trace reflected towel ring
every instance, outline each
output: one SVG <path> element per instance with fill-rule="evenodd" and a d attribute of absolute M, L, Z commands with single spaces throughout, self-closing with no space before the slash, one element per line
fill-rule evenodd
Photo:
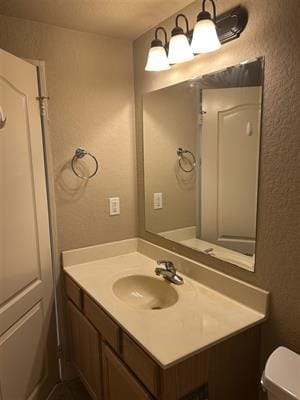
<path fill-rule="evenodd" d="M 191 151 L 187 150 L 183 150 L 185 149 L 179 147 L 176 150 L 178 158 L 178 162 L 180 169 L 184 171 L 185 172 L 192 172 L 194 169 L 196 165 L 196 160 L 194 155 Z M 192 159 L 191 166 L 191 168 L 187 169 L 183 167 L 182 162 L 183 157 L 184 159 L 184 154 L 188 154 L 187 153 L 191 155 Z"/>
<path fill-rule="evenodd" d="M 5 126 L 7 121 L 7 117 L 4 117 L 4 114 L 1 107 L 0 108 L 0 129 L 3 129 Z"/>
<path fill-rule="evenodd" d="M 72 169 L 76 176 L 77 176 L 82 179 L 89 179 L 96 175 L 97 172 L 99 167 L 98 162 L 95 156 L 94 156 L 90 153 L 84 149 L 80 148 L 77 148 L 71 162 Z M 88 176 L 84 176 L 78 173 L 76 170 L 74 165 L 78 158 L 79 160 L 87 155 L 90 156 L 95 162 L 95 170 L 92 174 Z"/>

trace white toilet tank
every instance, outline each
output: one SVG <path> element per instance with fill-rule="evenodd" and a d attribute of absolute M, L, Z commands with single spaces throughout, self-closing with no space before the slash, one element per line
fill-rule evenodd
<path fill-rule="evenodd" d="M 268 394 L 268 400 L 300 400 L 300 355 L 284 347 L 279 347 L 272 353 L 267 361 L 265 369 L 262 378 L 262 385 Z"/>

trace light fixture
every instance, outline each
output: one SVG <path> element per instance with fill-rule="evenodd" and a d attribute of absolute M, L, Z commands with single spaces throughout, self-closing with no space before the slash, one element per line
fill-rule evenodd
<path fill-rule="evenodd" d="M 187 18 L 183 13 L 176 16 L 176 25 L 172 31 L 170 41 L 168 44 L 166 30 L 162 27 L 158 27 L 155 31 L 155 39 L 152 40 L 145 69 L 147 71 L 158 71 L 169 70 L 172 64 L 182 63 L 193 59 L 195 55 L 214 51 L 220 48 L 224 44 L 236 39 L 240 37 L 247 24 L 248 18 L 248 12 L 244 7 L 238 6 L 220 15 L 216 16 L 216 6 L 214 0 L 210 0 L 213 10 L 213 16 L 205 10 L 206 0 L 202 0 L 202 9 L 197 17 L 197 21 L 193 31 L 189 31 L 189 26 Z M 186 33 L 178 24 L 179 18 L 184 18 L 186 25 Z M 158 39 L 158 32 L 161 30 L 164 34 L 165 43 Z"/>
<path fill-rule="evenodd" d="M 151 43 L 151 47 L 149 50 L 147 62 L 145 68 L 146 71 L 161 71 L 170 69 L 169 61 L 168 61 L 166 49 L 167 45 L 167 35 L 166 30 L 162 27 L 158 27 L 155 31 L 155 39 Z M 158 33 L 160 29 L 163 32 L 165 37 L 165 46 L 163 46 L 162 41 L 158 39 Z"/>
<path fill-rule="evenodd" d="M 184 14 L 178 14 L 175 21 L 176 25 L 174 29 L 173 29 L 171 33 L 171 37 L 169 45 L 169 53 L 168 58 L 170 64 L 175 64 L 185 62 L 191 60 L 194 56 L 188 39 L 189 31 L 188 20 Z M 182 28 L 178 26 L 178 21 L 180 17 L 184 18 L 186 25 L 186 35 Z"/>
<path fill-rule="evenodd" d="M 221 44 L 217 34 L 216 27 L 216 7 L 214 1 L 210 0 L 212 4 L 213 10 L 213 19 L 210 13 L 205 10 L 205 6 L 206 0 L 202 0 L 202 11 L 198 14 L 197 19 L 197 23 L 195 24 L 191 46 L 192 50 L 194 54 L 205 53 L 211 52 L 217 50 L 221 47 Z"/>

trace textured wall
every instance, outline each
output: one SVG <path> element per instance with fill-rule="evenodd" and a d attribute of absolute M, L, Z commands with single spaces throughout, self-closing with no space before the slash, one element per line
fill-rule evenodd
<path fill-rule="evenodd" d="M 262 360 L 276 345 L 285 344 L 300 353 L 300 334 L 299 330 L 300 310 L 300 267 L 299 240 L 300 224 L 299 205 L 300 199 L 299 176 L 300 154 L 299 131 L 300 71 L 299 66 L 300 8 L 298 0 L 268 0 L 263 2 L 258 0 L 242 0 L 241 4 L 249 10 L 249 21 L 246 30 L 239 40 L 226 44 L 218 53 L 201 56 L 186 64 L 173 67 L 171 71 L 156 74 L 144 72 L 147 51 L 154 32 L 144 35 L 134 43 L 134 54 L 138 171 L 140 231 L 141 236 L 203 262 L 225 272 L 271 291 L 271 315 L 263 330 Z M 251 58 L 262 55 L 266 57 L 264 101 L 259 194 L 256 264 L 256 272 L 252 274 L 220 261 L 213 259 L 146 233 L 144 229 L 142 143 L 142 118 L 141 97 L 144 93 Z M 135 235 L 135 169 L 134 140 L 132 122 L 132 91 L 131 46 L 129 42 L 59 28 L 11 18 L 0 17 L 0 47 L 21 57 L 42 59 L 46 61 L 48 87 L 51 98 L 49 111 L 56 180 L 56 200 L 58 212 L 59 242 L 61 249 L 73 248 L 128 237 Z M 79 144 L 93 151 L 102 164 L 102 172 L 86 185 L 78 186 L 79 182 L 69 172 L 69 162 L 74 150 Z M 122 216 L 110 218 L 107 214 L 107 195 L 121 195 Z M 218 12 L 224 11 L 237 4 L 236 0 L 217 0 Z M 184 9 L 190 20 L 194 19 L 199 10 L 199 1 Z M 174 22 L 172 17 L 163 24 L 170 30 Z"/>
<path fill-rule="evenodd" d="M 181 7 L 188 5 L 191 0 L 81 0 L 0 0 L 0 14 L 51 24 L 67 28 L 119 38 L 135 39 L 161 19 L 166 18 Z"/>
<path fill-rule="evenodd" d="M 270 320 L 263 327 L 262 362 L 273 348 L 281 344 L 288 346 L 300 353 L 300 287 L 300 253 L 299 249 L 300 221 L 300 187 L 299 170 L 300 162 L 299 115 L 300 103 L 299 70 L 300 4 L 298 0 L 269 0 L 265 1 L 253 0 L 217 0 L 218 14 L 240 3 L 249 11 L 249 22 L 240 39 L 224 45 L 218 53 L 200 56 L 191 62 L 173 67 L 170 71 L 155 73 L 145 72 L 144 68 L 148 47 L 153 35 L 153 31 L 147 33 L 134 42 L 134 54 L 138 166 L 140 233 L 142 237 L 196 259 L 222 271 L 271 291 L 271 311 Z M 257 244 L 255 273 L 250 273 L 228 264 L 208 257 L 145 232 L 144 227 L 142 143 L 142 117 L 141 96 L 145 93 L 192 77 L 220 69 L 258 56 L 265 56 L 265 81 L 258 210 Z M 183 10 L 192 22 L 199 11 L 198 0 Z M 175 23 L 173 17 L 163 22 L 169 33 Z"/>
<path fill-rule="evenodd" d="M 145 218 L 147 230 L 157 233 L 196 225 L 196 175 L 195 170 L 190 173 L 183 172 L 179 167 L 176 149 L 182 147 L 191 151 L 196 155 L 197 105 L 197 98 L 195 88 L 186 89 L 186 84 L 169 87 L 168 90 L 156 91 L 144 97 L 143 102 L 143 107 L 145 162 L 145 191 L 146 211 Z M 163 209 L 153 209 L 153 196 L 154 192 L 163 192 Z M 184 164 L 185 168 L 190 168 L 190 164 Z"/>
<path fill-rule="evenodd" d="M 48 92 L 50 97 L 49 108 L 49 123 L 54 165 L 59 248 L 64 250 L 132 237 L 136 235 L 136 199 L 135 142 L 133 118 L 134 112 L 132 45 L 129 41 L 64 29 L 44 24 L 7 17 L 0 17 L 0 47 L 20 57 L 45 60 Z M 94 178 L 87 182 L 76 177 L 70 170 L 70 162 L 75 149 L 81 146 L 86 148 L 96 156 L 100 164 L 100 171 Z M 113 217 L 108 216 L 108 196 L 121 196 L 121 215 Z"/>

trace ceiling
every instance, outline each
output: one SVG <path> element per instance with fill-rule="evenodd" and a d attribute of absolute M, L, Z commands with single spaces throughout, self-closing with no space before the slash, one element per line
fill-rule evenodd
<path fill-rule="evenodd" d="M 0 14 L 20 18 L 31 20 L 77 30 L 133 40 L 156 25 L 161 21 L 173 14 L 192 2 L 192 0 L 0 0 Z"/>

